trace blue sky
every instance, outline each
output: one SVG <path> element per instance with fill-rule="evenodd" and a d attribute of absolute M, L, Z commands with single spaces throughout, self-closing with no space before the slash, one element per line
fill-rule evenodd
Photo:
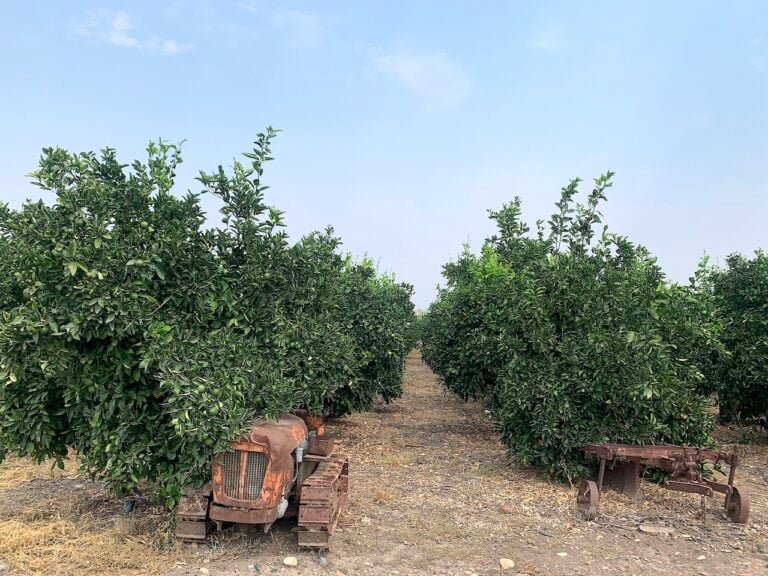
<path fill-rule="evenodd" d="M 464 241 L 476 247 L 493 231 L 485 211 L 521 195 L 526 219 L 548 218 L 561 186 L 576 175 L 589 179 L 610 168 L 618 173 L 603 214 L 611 228 L 649 247 L 673 280 L 685 281 L 705 251 L 718 263 L 731 251 L 749 252 L 766 243 L 765 224 L 768 213 L 768 2 L 559 2 L 343 1 L 28 2 L 9 0 L 0 7 L 0 60 L 2 64 L 0 197 L 14 206 L 41 195 L 23 175 L 35 167 L 42 146 L 57 145 L 80 151 L 115 146 L 126 162 L 141 156 L 148 139 L 186 140 L 178 190 L 197 189 L 196 170 L 230 162 L 268 124 L 282 129 L 267 176 L 270 202 L 284 210 L 292 237 L 332 224 L 354 255 L 371 254 L 383 268 L 416 285 L 415 303 L 423 308 L 433 299 L 442 264 L 459 252 Z"/>

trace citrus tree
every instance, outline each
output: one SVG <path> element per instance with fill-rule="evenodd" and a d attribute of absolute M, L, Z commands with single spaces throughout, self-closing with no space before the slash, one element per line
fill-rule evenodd
<path fill-rule="evenodd" d="M 718 365 L 720 414 L 722 420 L 731 421 L 740 419 L 757 421 L 768 427 L 768 257 L 763 251 L 757 251 L 752 260 L 736 253 L 727 258 L 727 268 L 714 272 L 714 293 L 723 327 L 722 340 L 729 353 L 727 357 L 722 358 Z"/>
<path fill-rule="evenodd" d="M 137 489 L 139 483 L 150 482 L 171 506 L 187 484 L 197 484 L 209 478 L 209 458 L 239 435 L 255 419 L 299 407 L 326 413 L 329 406 L 344 406 L 343 412 L 366 408 L 379 392 L 391 399 L 400 392 L 393 382 L 408 331 L 410 289 L 367 270 L 368 289 L 350 298 L 342 287 L 358 282 L 332 231 L 316 232 L 290 244 L 280 211 L 265 204 L 262 178 L 275 130 L 267 129 L 241 161 L 199 175 L 202 193 L 172 194 L 174 179 L 181 157 L 179 147 L 162 142 L 149 144 L 146 162 L 120 163 L 114 150 L 78 154 L 47 147 L 33 176 L 37 185 L 56 194 L 56 203 L 28 202 L 18 210 L 0 210 L 0 270 L 5 272 L 0 288 L 0 458 L 9 451 L 41 460 L 54 456 L 60 463 L 72 448 L 78 452 L 84 468 L 119 493 Z M 207 229 L 199 195 L 212 194 L 221 200 L 221 226 Z M 352 322 L 348 300 L 371 315 L 366 324 Z M 380 336 L 380 319 L 393 334 L 389 339 Z M 391 354 L 396 360 L 391 367 L 378 357 Z M 366 402 L 356 401 L 360 390 L 365 390 Z M 375 361 L 361 353 L 371 348 Z M 369 338 L 369 348 L 359 343 Z"/>
<path fill-rule="evenodd" d="M 447 284 L 429 311 L 423 331 L 424 355 L 449 389 L 463 399 L 480 398 L 488 402 L 505 445 L 522 462 L 540 466 L 558 476 L 569 478 L 586 473 L 580 451 L 584 443 L 597 442 L 709 444 L 711 423 L 705 412 L 704 398 L 696 393 L 706 375 L 699 362 L 718 347 L 717 325 L 707 298 L 699 298 L 697 285 L 683 287 L 668 283 L 655 260 L 645 249 L 604 229 L 598 235 L 596 229 L 602 218 L 599 207 L 612 183 L 611 172 L 598 178 L 584 205 L 576 203 L 579 179 L 564 187 L 555 213 L 546 224 L 540 221 L 534 234 L 522 220 L 519 199 L 490 214 L 499 231 L 487 241 L 478 257 L 466 250 L 457 261 L 444 266 Z"/>
<path fill-rule="evenodd" d="M 326 405 L 326 412 L 336 416 L 371 408 L 376 397 L 381 397 L 386 403 L 402 396 L 402 378 L 406 355 L 416 343 L 412 327 L 414 319 L 411 285 L 397 283 L 392 276 L 377 274 L 372 262 L 366 259 L 359 263 L 347 262 L 339 288 L 340 298 L 343 303 L 342 321 L 352 341 L 354 352 L 360 363 L 359 380 L 348 381 L 342 392 L 335 394 Z"/>

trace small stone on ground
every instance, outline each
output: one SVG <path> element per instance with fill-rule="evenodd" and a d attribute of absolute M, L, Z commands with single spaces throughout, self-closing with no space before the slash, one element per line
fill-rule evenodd
<path fill-rule="evenodd" d="M 642 532 L 657 535 L 667 535 L 672 534 L 676 531 L 674 528 L 667 526 L 647 524 L 639 524 L 638 529 Z"/>
<path fill-rule="evenodd" d="M 283 564 L 287 566 L 292 566 L 294 567 L 298 565 L 298 560 L 296 557 L 292 556 L 288 556 L 283 559 Z"/>

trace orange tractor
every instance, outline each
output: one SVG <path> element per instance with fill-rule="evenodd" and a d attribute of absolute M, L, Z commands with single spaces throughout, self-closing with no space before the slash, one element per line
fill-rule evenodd
<path fill-rule="evenodd" d="M 276 422 L 261 420 L 254 423 L 245 435 L 231 444 L 229 451 L 215 455 L 212 464 L 212 481 L 197 490 L 188 490 L 182 498 L 176 513 L 176 537 L 185 541 L 205 541 L 213 524 L 220 531 L 226 523 L 260 526 L 266 533 L 276 520 L 284 517 L 298 516 L 298 543 L 300 547 L 330 549 L 334 531 L 345 506 L 348 489 L 348 461 L 332 437 L 324 435 L 322 418 L 302 412 L 282 414 Z"/>

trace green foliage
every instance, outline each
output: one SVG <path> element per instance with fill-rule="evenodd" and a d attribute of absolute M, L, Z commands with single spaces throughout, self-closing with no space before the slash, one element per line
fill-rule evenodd
<path fill-rule="evenodd" d="M 425 322 L 425 318 L 422 313 L 418 313 L 418 314 L 414 316 L 411 323 L 409 340 L 416 346 L 420 346 L 422 338 L 423 330 Z"/>
<path fill-rule="evenodd" d="M 755 419 L 768 427 L 768 257 L 763 251 L 757 251 L 751 260 L 735 253 L 727 258 L 727 269 L 714 272 L 714 292 L 723 325 L 722 340 L 730 354 L 719 363 L 719 382 L 718 391 L 721 419 L 727 421 L 741 418 Z"/>
<path fill-rule="evenodd" d="M 366 260 L 357 264 L 348 263 L 340 288 L 344 305 L 342 315 L 347 331 L 351 335 L 356 356 L 360 361 L 360 380 L 349 382 L 340 394 L 336 394 L 326 406 L 326 412 L 336 416 L 355 411 L 370 409 L 377 394 L 387 403 L 402 395 L 402 377 L 407 353 L 415 344 L 412 333 L 413 305 L 410 300 L 412 289 L 409 285 L 397 284 L 393 278 L 388 276 L 378 276 L 371 262 Z"/>
<path fill-rule="evenodd" d="M 221 199 L 222 227 L 206 230 L 198 193 L 178 197 L 171 193 L 176 169 L 181 160 L 179 147 L 162 142 L 149 144 L 147 163 L 120 164 L 113 149 L 75 155 L 59 148 L 46 148 L 34 177 L 37 185 L 56 194 L 56 203 L 28 202 L 19 210 L 0 209 L 0 305 L 0 458 L 7 452 L 29 455 L 38 461 L 51 457 L 63 458 L 71 447 L 79 452 L 84 468 L 119 492 L 135 490 L 141 481 L 154 482 L 169 505 L 176 501 L 183 486 L 208 479 L 210 455 L 222 449 L 257 417 L 272 417 L 292 408 L 341 413 L 368 408 L 378 393 L 388 401 L 400 394 L 399 382 L 412 312 L 409 288 L 377 274 L 369 264 L 352 265 L 339 252 L 340 243 L 330 230 L 313 233 L 290 245 L 279 211 L 265 205 L 262 176 L 275 132 L 271 129 L 259 136 L 246 164 L 234 160 L 231 171 L 200 172 L 203 191 Z"/>
<path fill-rule="evenodd" d="M 541 221 L 534 236 L 520 219 L 520 199 L 489 215 L 498 224 L 498 233 L 487 241 L 478 257 L 465 250 L 457 261 L 444 266 L 447 285 L 429 311 L 423 333 L 423 354 L 450 391 L 465 399 L 478 398 L 489 402 L 503 441 L 521 462 L 540 466 L 557 475 L 570 478 L 585 473 L 580 448 L 587 442 L 664 443 L 710 444 L 710 424 L 702 397 L 696 394 L 711 366 L 710 356 L 720 350 L 711 299 L 701 297 L 698 283 L 685 287 L 667 284 L 656 262 L 646 250 L 604 229 L 595 241 L 593 228 L 602 221 L 598 207 L 611 183 L 611 172 L 597 179 L 585 205 L 575 203 L 579 180 L 573 180 L 564 188 L 547 231 Z"/>

